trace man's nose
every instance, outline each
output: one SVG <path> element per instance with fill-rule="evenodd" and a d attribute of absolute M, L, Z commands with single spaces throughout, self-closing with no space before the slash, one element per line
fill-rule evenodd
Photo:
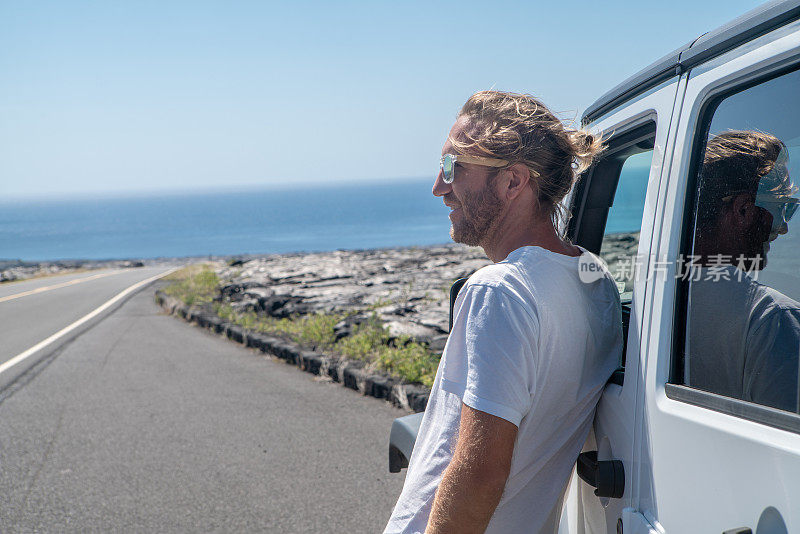
<path fill-rule="evenodd" d="M 435 180 L 432 190 L 432 194 L 437 197 L 444 196 L 452 190 L 451 185 L 444 182 L 443 177 L 443 172 L 441 168 Z"/>

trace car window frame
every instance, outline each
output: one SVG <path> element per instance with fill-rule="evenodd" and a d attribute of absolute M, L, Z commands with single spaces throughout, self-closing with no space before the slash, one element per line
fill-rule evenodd
<path fill-rule="evenodd" d="M 581 175 L 574 188 L 570 201 L 570 217 L 567 228 L 566 236 L 572 242 L 599 256 L 608 219 L 618 188 L 622 170 L 626 160 L 637 152 L 632 153 L 619 160 L 619 154 L 626 152 L 643 143 L 649 143 L 653 145 L 638 152 L 653 151 L 657 133 L 657 115 L 653 112 L 648 112 L 625 126 L 604 134 L 609 136 L 606 142 L 606 149 L 600 158 Z M 596 172 L 605 170 L 609 166 L 613 167 L 618 165 L 615 174 L 602 176 L 601 188 L 612 178 L 614 185 L 611 194 L 611 206 L 589 206 L 589 200 L 596 191 L 592 189 Z M 630 323 L 623 342 L 623 351 L 618 368 L 608 382 L 623 386 Z M 596 219 L 584 220 L 588 208 L 596 209 L 604 208 L 602 215 L 602 232 Z M 642 222 L 639 223 L 640 240 L 642 233 Z M 605 190 L 606 198 L 610 194 Z"/>
<path fill-rule="evenodd" d="M 672 344 L 667 381 L 664 385 L 666 396 L 671 399 L 783 430 L 800 434 L 800 414 L 790 412 L 740 399 L 720 395 L 683 384 L 686 342 L 686 330 L 690 282 L 678 278 L 675 287 L 672 327 Z M 704 154 L 710 128 L 719 105 L 728 98 L 785 75 L 800 70 L 800 58 L 778 69 L 742 80 L 738 83 L 705 94 L 699 109 L 697 125 L 693 134 L 686 190 L 684 196 L 679 252 L 684 257 L 691 253 L 694 237 L 698 197 L 698 173 Z M 683 107 L 690 107 L 692 102 L 684 102 Z"/>

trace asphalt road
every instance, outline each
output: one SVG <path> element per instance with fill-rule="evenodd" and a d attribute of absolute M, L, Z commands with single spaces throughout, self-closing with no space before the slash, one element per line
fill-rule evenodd
<path fill-rule="evenodd" d="M 164 266 L 123 270 L 102 270 L 70 275 L 49 277 L 0 285 L 0 364 L 20 353 L 82 317 L 134 283 L 166 271 Z"/>
<path fill-rule="evenodd" d="M 329 383 L 161 313 L 154 304 L 152 286 L 135 295 L 117 311 L 60 348 L 0 394 L 0 532 L 88 532 L 93 531 L 347 533 L 380 532 L 402 487 L 403 475 L 391 475 L 387 468 L 387 440 L 392 419 L 404 413 L 388 404 Z M 103 303 L 125 286 L 155 274 L 136 269 L 0 303 L 2 358 L 9 358 Z M 0 287 L 0 299 L 7 295 L 67 280 L 58 277 Z"/>

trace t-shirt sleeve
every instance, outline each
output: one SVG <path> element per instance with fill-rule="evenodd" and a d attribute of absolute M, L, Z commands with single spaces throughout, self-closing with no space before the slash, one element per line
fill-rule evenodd
<path fill-rule="evenodd" d="M 766 317 L 748 337 L 749 352 L 745 369 L 744 398 L 753 402 L 793 412 L 798 411 L 798 367 L 800 355 L 800 311 L 777 309 Z"/>
<path fill-rule="evenodd" d="M 453 326 L 443 362 L 442 375 L 442 388 L 461 397 L 463 403 L 475 409 L 504 419 L 517 426 L 530 407 L 535 386 L 536 348 L 538 337 L 538 322 L 533 308 L 502 288 L 491 286 L 474 284 L 465 287 L 456 304 Z"/>

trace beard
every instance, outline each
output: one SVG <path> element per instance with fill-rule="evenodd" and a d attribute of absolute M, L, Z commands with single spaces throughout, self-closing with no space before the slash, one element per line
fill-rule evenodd
<path fill-rule="evenodd" d="M 503 207 L 501 200 L 495 191 L 488 184 L 484 189 L 476 193 L 466 192 L 458 198 L 452 195 L 451 199 L 460 200 L 461 217 L 452 222 L 450 233 L 451 237 L 455 242 L 473 246 L 480 246 L 491 233 L 498 220 Z"/>
<path fill-rule="evenodd" d="M 745 269 L 750 272 L 763 270 L 767 265 L 767 255 L 770 249 L 772 217 L 766 210 L 761 210 L 760 216 L 747 228 L 742 233 L 742 242 L 740 247 L 741 253 L 734 255 L 733 259 L 734 263 L 740 261 Z"/>
<path fill-rule="evenodd" d="M 772 214 L 761 208 L 761 217 L 754 225 L 753 233 L 754 235 L 752 247 L 756 252 L 753 258 L 752 270 L 762 270 L 766 268 L 767 264 L 767 255 L 770 249 L 770 244 L 777 236 L 777 234 L 773 235 L 772 228 L 773 219 Z"/>

